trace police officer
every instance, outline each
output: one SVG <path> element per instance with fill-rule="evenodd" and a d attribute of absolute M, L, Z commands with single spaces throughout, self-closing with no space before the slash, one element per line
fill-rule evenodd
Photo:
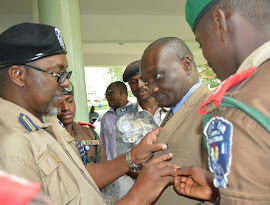
<path fill-rule="evenodd" d="M 79 149 L 84 164 L 89 163 L 105 162 L 107 160 L 105 152 L 102 144 L 100 139 L 98 135 L 93 128 L 95 128 L 92 124 L 79 122 L 77 123 L 73 121 L 75 115 L 76 109 L 76 105 L 74 99 L 74 87 L 70 81 L 70 85 L 68 88 L 64 88 L 64 101 L 61 106 L 61 110 L 57 117 L 64 125 L 69 134 L 74 138 L 75 142 Z"/>
<path fill-rule="evenodd" d="M 53 204 L 108 204 L 105 198 L 99 190 L 127 172 L 134 166 L 145 162 L 151 158 L 152 152 L 168 148 L 165 144 L 155 144 L 159 130 L 157 129 L 147 135 L 141 143 L 126 154 L 120 156 L 113 160 L 103 163 L 88 163 L 84 166 L 79 156 L 79 151 L 74 147 L 73 139 L 60 124 L 57 115 L 64 100 L 63 93 L 65 87 L 69 87 L 69 79 L 72 73 L 66 71 L 68 66 L 64 41 L 59 30 L 55 27 L 41 24 L 24 23 L 10 27 L 0 35 L 0 114 L 0 169 L 41 184 L 42 190 L 51 200 Z M 133 188 L 118 204 L 141 203 L 149 204 L 155 199 L 165 186 L 173 180 L 175 165 L 163 161 L 170 159 L 173 155 L 167 154 L 153 159 L 145 165 Z"/>

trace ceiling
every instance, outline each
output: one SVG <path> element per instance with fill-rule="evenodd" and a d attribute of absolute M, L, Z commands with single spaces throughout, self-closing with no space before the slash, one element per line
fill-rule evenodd
<path fill-rule="evenodd" d="M 192 51 L 195 57 L 197 65 L 206 63 L 202 55 L 198 45 L 194 40 L 194 35 L 185 20 L 184 9 L 186 0 L 171 0 L 167 1 L 161 0 L 138 0 L 134 1 L 126 0 L 79 0 L 82 31 L 83 48 L 84 62 L 85 66 L 97 67 L 108 66 L 125 66 L 132 61 L 140 59 L 145 48 L 152 42 L 160 37 L 171 36 L 175 36 L 180 38 L 185 41 Z M 0 0 L 0 32 L 15 24 L 28 21 L 32 23 L 32 0 Z"/>

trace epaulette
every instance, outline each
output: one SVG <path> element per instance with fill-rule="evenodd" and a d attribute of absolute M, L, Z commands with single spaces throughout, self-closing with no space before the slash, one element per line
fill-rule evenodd
<path fill-rule="evenodd" d="M 134 110 L 133 105 L 128 105 L 130 106 L 127 106 L 116 109 L 117 116 L 120 116 L 118 117 L 122 116 L 127 113 L 135 111 Z"/>
<path fill-rule="evenodd" d="M 27 115 L 20 113 L 20 117 L 19 118 L 22 123 L 27 129 L 29 132 L 35 131 L 38 130 L 37 124 L 36 126 L 34 123 Z"/>
<path fill-rule="evenodd" d="M 92 124 L 88 123 L 78 122 L 79 125 L 86 125 L 90 127 L 91 128 L 95 129 L 96 127 Z"/>

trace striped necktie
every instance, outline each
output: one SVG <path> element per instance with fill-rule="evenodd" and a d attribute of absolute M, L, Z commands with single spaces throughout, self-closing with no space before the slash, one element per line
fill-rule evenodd
<path fill-rule="evenodd" d="M 170 110 L 165 117 L 162 122 L 160 126 L 161 127 L 163 127 L 169 120 L 174 114 L 173 113 L 171 108 Z"/>

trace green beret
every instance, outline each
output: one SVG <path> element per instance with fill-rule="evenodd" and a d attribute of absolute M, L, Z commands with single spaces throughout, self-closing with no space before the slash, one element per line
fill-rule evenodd
<path fill-rule="evenodd" d="M 64 90 L 64 95 L 74 95 L 74 87 L 70 81 L 69 84 L 70 82 L 70 86 L 69 87 L 65 87 Z"/>
<path fill-rule="evenodd" d="M 194 33 L 197 25 L 200 21 L 203 16 L 217 3 L 220 1 L 218 0 L 187 0 L 185 8 L 186 21 L 187 21 Z"/>
<path fill-rule="evenodd" d="M 42 58 L 54 55 L 67 53 L 63 39 L 60 30 L 52 26 L 42 24 L 30 23 L 23 23 L 11 27 L 2 33 L 0 35 L 0 69 L 14 65 L 19 65 L 36 60 Z"/>

